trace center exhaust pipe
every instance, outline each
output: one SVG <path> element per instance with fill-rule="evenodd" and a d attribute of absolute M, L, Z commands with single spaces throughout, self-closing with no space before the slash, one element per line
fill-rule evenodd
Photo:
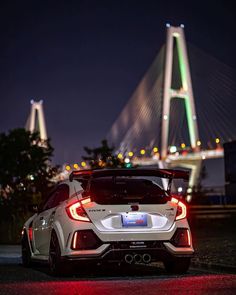
<path fill-rule="evenodd" d="M 132 255 L 130 254 L 126 254 L 125 257 L 125 262 L 129 264 L 131 264 L 132 263 L 134 259 Z"/>
<path fill-rule="evenodd" d="M 134 262 L 137 263 L 141 263 L 142 261 L 142 256 L 139 254 L 135 254 L 134 257 Z"/>
<path fill-rule="evenodd" d="M 146 253 L 144 254 L 143 254 L 142 258 L 144 263 L 148 264 L 149 263 L 151 262 L 151 255 Z"/>

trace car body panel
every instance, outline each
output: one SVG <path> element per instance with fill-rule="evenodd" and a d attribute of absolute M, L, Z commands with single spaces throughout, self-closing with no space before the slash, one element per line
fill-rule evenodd
<path fill-rule="evenodd" d="M 83 205 L 84 210 L 90 219 L 90 223 L 71 219 L 66 212 L 68 206 L 84 198 L 84 190 L 80 183 L 75 180 L 62 182 L 69 187 L 69 198 L 60 203 L 55 207 L 40 212 L 34 215 L 25 222 L 24 229 L 27 235 L 30 227 L 33 229 L 33 237 L 32 241 L 29 240 L 31 247 L 31 259 L 48 260 L 50 241 L 52 230 L 56 233 L 60 246 L 62 257 L 73 259 L 93 259 L 97 258 L 101 259 L 111 252 L 119 252 L 119 249 L 114 249 L 114 243 L 127 243 L 127 248 L 123 251 L 148 251 L 140 246 L 133 248 L 128 243 L 134 243 L 140 244 L 155 241 L 160 242 L 163 248 L 162 250 L 173 256 L 184 255 L 191 256 L 194 252 L 192 243 L 187 247 L 176 247 L 170 242 L 178 228 L 188 229 L 190 236 L 191 234 L 187 218 L 175 220 L 177 209 L 177 204 L 172 202 L 169 198 L 165 204 L 138 204 L 138 210 L 133 211 L 132 204 L 104 205 L 98 204 L 93 201 Z M 91 230 L 102 243 L 96 249 L 82 250 L 72 250 L 73 237 L 76 231 L 82 231 L 84 230 Z M 147 218 L 147 226 L 126 226 L 122 225 L 122 220 L 123 216 L 129 216 L 133 214 L 144 214 Z M 156 249 L 151 249 L 149 253 L 154 253 Z"/>

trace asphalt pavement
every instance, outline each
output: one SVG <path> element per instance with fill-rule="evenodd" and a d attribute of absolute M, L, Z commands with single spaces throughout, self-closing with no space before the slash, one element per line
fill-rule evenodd
<path fill-rule="evenodd" d="M 161 263 L 152 265 L 128 265 L 120 267 L 112 265 L 100 266 L 94 267 L 90 269 L 75 269 L 75 273 L 69 277 L 53 277 L 49 275 L 47 265 L 43 264 L 35 264 L 33 268 L 25 268 L 21 265 L 20 250 L 20 246 L 0 246 L 0 295 L 23 294 L 47 294 L 57 294 L 62 295 L 67 294 L 90 295 L 121 295 L 125 294 L 134 295 L 173 294 L 236 294 L 236 275 L 197 268 L 190 268 L 189 272 L 185 275 L 168 275 L 165 271 Z"/>
<path fill-rule="evenodd" d="M 102 295 L 122 295 L 124 294 L 135 295 L 174 294 L 236 294 L 236 275 L 232 274 L 214 273 L 197 269 L 192 269 L 185 275 L 178 276 L 166 274 L 163 268 L 159 266 L 146 266 L 142 265 L 122 267 L 107 266 L 105 267 L 101 266 L 85 270 L 79 270 L 73 276 L 61 278 L 53 277 L 49 276 L 47 266 L 43 265 L 37 265 L 32 268 L 25 268 L 19 264 L 2 264 L 0 267 L 0 295 L 31 294 L 40 294 L 44 295 L 55 294 Z"/>
<path fill-rule="evenodd" d="M 37 264 L 32 268 L 24 268 L 21 264 L 21 259 L 20 246 L 16 245 L 4 246 L 0 244 L 0 295 L 23 294 L 47 294 L 45 295 L 53 294 L 104 295 L 108 294 L 117 295 L 130 294 L 128 295 L 177 294 L 236 294 L 236 232 L 235 219 L 229 219 L 209 220 L 206 219 L 202 220 L 196 220 L 191 224 L 194 245 L 196 252 L 189 272 L 185 275 L 178 276 L 174 275 L 168 275 L 165 271 L 161 263 L 149 265 L 136 265 L 119 267 L 113 265 L 92 267 L 92 269 L 76 269 L 73 276 L 61 278 L 49 276 L 47 265 Z"/>

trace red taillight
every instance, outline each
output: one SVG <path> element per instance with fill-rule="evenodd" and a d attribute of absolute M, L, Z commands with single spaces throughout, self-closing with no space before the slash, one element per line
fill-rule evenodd
<path fill-rule="evenodd" d="M 86 198 L 76 202 L 70 205 L 66 208 L 66 211 L 68 215 L 71 219 L 81 221 L 90 222 L 90 220 L 87 215 L 83 207 L 83 205 L 87 204 L 87 203 L 91 202 L 91 200 L 90 198 Z"/>
<path fill-rule="evenodd" d="M 188 242 L 189 247 L 191 244 L 191 236 L 189 230 L 187 230 Z"/>
<path fill-rule="evenodd" d="M 75 232 L 73 239 L 73 249 L 76 249 L 77 239 L 78 232 Z"/>
<path fill-rule="evenodd" d="M 171 202 L 175 203 L 176 205 L 177 203 L 177 207 L 176 220 L 180 220 L 181 219 L 186 218 L 187 212 L 186 205 L 177 199 L 172 197 Z"/>
<path fill-rule="evenodd" d="M 33 237 L 33 231 L 32 227 L 29 227 L 28 232 L 28 234 L 30 242 L 32 241 Z"/>

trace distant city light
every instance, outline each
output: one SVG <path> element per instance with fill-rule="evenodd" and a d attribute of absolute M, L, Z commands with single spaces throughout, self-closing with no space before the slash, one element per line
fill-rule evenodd
<path fill-rule="evenodd" d="M 118 153 L 117 157 L 120 159 L 124 158 L 123 157 L 122 153 Z"/>
<path fill-rule="evenodd" d="M 158 148 L 156 147 L 154 147 L 153 150 L 154 153 L 157 153 L 158 152 Z"/>
<path fill-rule="evenodd" d="M 74 169 L 79 169 L 79 165 L 76 163 L 73 165 Z"/>
<path fill-rule="evenodd" d="M 66 165 L 65 168 L 67 171 L 70 171 L 71 168 L 70 165 Z"/>
<path fill-rule="evenodd" d="M 183 189 L 182 187 L 178 187 L 178 193 L 180 193 L 184 190 Z"/>
<path fill-rule="evenodd" d="M 166 23 L 166 27 L 170 27 L 170 24 L 168 23 Z"/>
<path fill-rule="evenodd" d="M 169 119 L 168 118 L 167 114 L 166 116 L 165 114 L 163 118 L 165 119 L 163 120 L 165 120 Z"/>
<path fill-rule="evenodd" d="M 216 138 L 215 141 L 218 145 L 220 143 L 220 139 L 218 138 Z"/>
<path fill-rule="evenodd" d="M 81 164 L 82 167 L 86 167 L 86 162 L 84 161 L 82 161 Z"/>
<path fill-rule="evenodd" d="M 176 153 L 177 151 L 177 147 L 175 146 L 171 146 L 170 149 L 170 153 Z"/>
<path fill-rule="evenodd" d="M 129 153 L 128 151 L 128 156 L 131 157 L 135 154 L 131 151 Z"/>
<path fill-rule="evenodd" d="M 182 150 L 183 149 L 186 147 L 185 143 L 182 143 L 181 146 Z"/>
<path fill-rule="evenodd" d="M 141 155 L 145 155 L 146 152 L 145 149 L 141 149 L 140 152 Z"/>
<path fill-rule="evenodd" d="M 102 167 L 103 165 L 104 167 L 104 162 L 101 160 L 99 160 L 98 165 Z"/>
<path fill-rule="evenodd" d="M 192 196 L 191 195 L 187 195 L 186 200 L 188 202 L 190 202 L 192 198 Z"/>
<path fill-rule="evenodd" d="M 184 24 L 181 24 L 180 27 L 183 28 L 185 27 Z"/>

